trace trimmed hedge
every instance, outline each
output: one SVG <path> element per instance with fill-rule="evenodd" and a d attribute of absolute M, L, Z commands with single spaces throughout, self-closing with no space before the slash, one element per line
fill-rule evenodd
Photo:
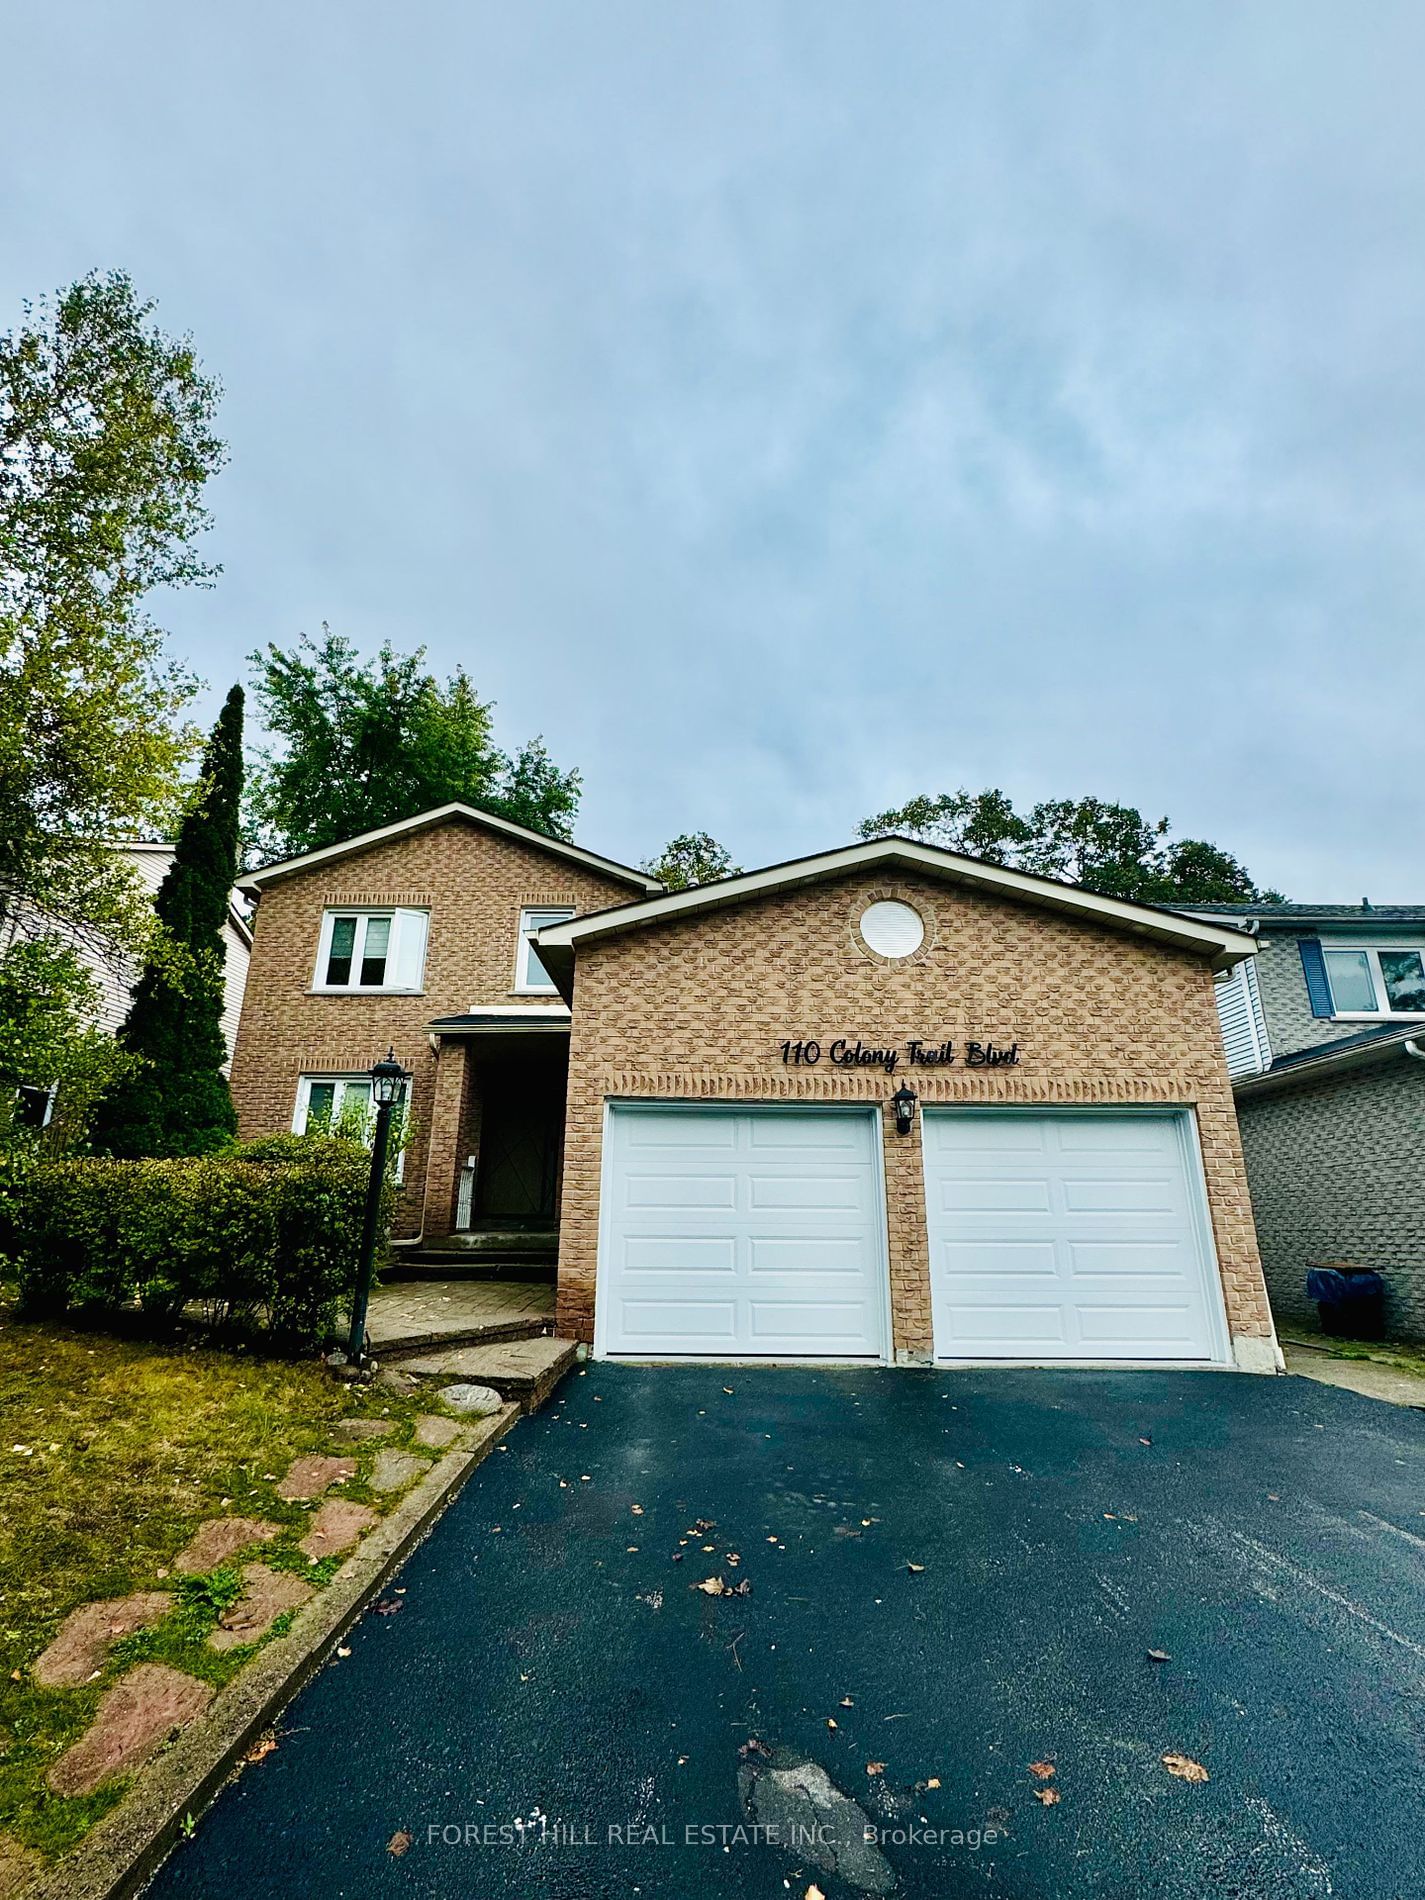
<path fill-rule="evenodd" d="M 265 1328 L 285 1344 L 310 1348 L 334 1333 L 341 1306 L 353 1293 L 370 1157 L 358 1142 L 319 1136 L 282 1136 L 235 1146 L 222 1154 L 188 1158 L 137 1160 L 65 1157 L 27 1169 L 11 1214 L 22 1306 L 30 1314 L 100 1313 L 134 1307 L 157 1322 L 171 1322 L 195 1304 L 212 1328 Z M 388 1183 L 377 1262 L 389 1237 L 395 1189 Z"/>

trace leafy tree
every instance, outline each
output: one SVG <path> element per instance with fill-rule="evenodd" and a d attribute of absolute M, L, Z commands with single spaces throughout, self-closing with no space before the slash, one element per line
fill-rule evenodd
<path fill-rule="evenodd" d="M 671 891 L 679 890 L 739 875 L 741 868 L 733 864 L 727 851 L 706 832 L 678 836 L 667 844 L 658 858 L 644 862 L 641 868 Z"/>
<path fill-rule="evenodd" d="M 462 668 L 443 684 L 425 668 L 425 648 L 403 655 L 384 643 L 374 660 L 362 662 L 353 644 L 324 627 L 320 641 L 303 636 L 291 651 L 272 645 L 250 656 L 257 671 L 256 689 L 266 726 L 277 743 L 259 756 L 250 793 L 249 837 L 257 852 L 267 859 L 298 855 L 453 801 L 468 803 L 561 839 L 569 837 L 580 791 L 578 772 L 560 772 L 537 737 L 510 759 L 494 742 L 491 703 L 482 701 Z"/>
<path fill-rule="evenodd" d="M 1259 890 L 1244 867 L 1232 856 L 1204 840 L 1172 839 L 1167 818 L 1149 822 L 1134 808 L 1094 798 L 1040 801 L 1026 814 L 1019 814 L 1003 791 L 993 788 L 980 792 L 917 796 L 901 807 L 874 815 L 858 827 L 863 839 L 899 833 L 1024 871 L 1086 886 L 1104 895 L 1170 906 L 1200 906 L 1215 903 L 1281 901 L 1279 893 Z"/>
<path fill-rule="evenodd" d="M 218 386 L 201 372 L 190 341 L 163 335 L 125 275 L 90 275 L 37 306 L 26 304 L 22 323 L 0 338 L 0 942 L 0 1029 L 11 1071 L 39 1084 L 64 1076 L 71 1112 L 87 1092 L 75 1065 L 99 1046 L 83 1034 L 86 990 L 71 952 L 77 943 L 116 961 L 141 952 L 154 927 L 151 907 L 133 871 L 107 847 L 114 838 L 161 832 L 197 734 L 178 722 L 194 683 L 163 658 L 163 634 L 144 609 L 153 588 L 208 583 L 216 571 L 196 551 L 207 521 L 203 486 L 225 459 L 213 427 Z M 51 970 L 72 1031 L 64 1061 L 58 1061 L 59 1015 L 20 1007 L 23 986 L 41 963 Z"/>
<path fill-rule="evenodd" d="M 222 1065 L 226 1054 L 222 1026 L 225 948 L 223 933 L 237 866 L 242 782 L 243 691 L 234 685 L 219 716 L 206 751 L 198 793 L 179 827 L 173 861 L 158 892 L 155 908 L 165 934 L 160 953 L 145 966 L 118 1041 L 136 1059 L 133 1075 L 105 1096 L 94 1121 L 95 1144 L 119 1156 L 194 1155 L 224 1147 L 236 1133 L 236 1118 Z"/>

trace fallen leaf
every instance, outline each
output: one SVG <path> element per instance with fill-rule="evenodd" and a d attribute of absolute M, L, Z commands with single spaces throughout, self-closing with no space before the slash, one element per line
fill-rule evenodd
<path fill-rule="evenodd" d="M 352 1653 L 350 1646 L 339 1646 L 336 1651 L 336 1655 L 342 1659 L 349 1658 Z"/>
<path fill-rule="evenodd" d="M 634 1554 L 639 1551 L 639 1546 L 626 1546 L 626 1553 Z"/>
<path fill-rule="evenodd" d="M 1038 1779 L 1047 1781 L 1056 1775 L 1056 1767 L 1052 1761 L 1042 1760 L 1031 1762 L 1028 1766 L 1029 1772 Z"/>
<path fill-rule="evenodd" d="M 412 1843 L 412 1837 L 410 1833 L 404 1830 L 398 1830 L 391 1838 L 387 1845 L 387 1852 L 394 1857 L 403 1856 L 408 1850 Z"/>
<path fill-rule="evenodd" d="M 753 1737 L 739 1748 L 739 1757 L 745 1758 L 751 1755 L 758 1755 L 764 1757 L 770 1757 L 772 1752 L 760 1739 Z"/>
<path fill-rule="evenodd" d="M 689 1587 L 711 1596 L 723 1596 L 727 1591 L 727 1586 L 721 1576 L 711 1576 Z"/>
<path fill-rule="evenodd" d="M 735 1567 L 739 1565 L 741 1561 L 740 1556 L 737 1552 L 727 1552 L 725 1560 L 730 1566 Z"/>
<path fill-rule="evenodd" d="M 638 1504 L 631 1505 L 631 1513 L 634 1515 L 644 1515 L 644 1507 Z"/>
<path fill-rule="evenodd" d="M 247 1763 L 258 1763 L 277 1749 L 278 1745 L 276 1738 L 270 1735 L 264 1737 L 247 1752 L 244 1759 Z"/>
<path fill-rule="evenodd" d="M 401 1602 L 393 1597 L 381 1600 L 374 1607 L 374 1614 L 388 1617 L 400 1613 L 404 1606 Z"/>
<path fill-rule="evenodd" d="M 826 1900 L 822 1890 L 813 1882 L 808 1887 L 804 1896 L 804 1900 Z"/>
<path fill-rule="evenodd" d="M 735 1389 L 727 1387 L 723 1387 L 723 1392 L 728 1395 L 733 1395 Z"/>
<path fill-rule="evenodd" d="M 866 1772 L 869 1778 L 883 1775 L 886 1763 L 878 1761 L 873 1761 L 866 1764 Z"/>
<path fill-rule="evenodd" d="M 927 1790 L 938 1789 L 941 1785 L 941 1781 L 939 1777 L 931 1777 L 926 1780 L 925 1786 Z"/>
<path fill-rule="evenodd" d="M 1042 1788 L 1034 1790 L 1034 1796 L 1042 1805 L 1047 1806 L 1058 1804 L 1061 1800 L 1061 1794 L 1054 1788 Z"/>
<path fill-rule="evenodd" d="M 840 1706 L 848 1708 L 854 1706 L 854 1700 L 848 1696 L 841 1699 Z"/>
<path fill-rule="evenodd" d="M 1148 1659 L 1158 1662 L 1165 1662 L 1171 1659 L 1170 1654 L 1164 1651 L 1150 1648 L 1146 1652 Z"/>
<path fill-rule="evenodd" d="M 913 1574 L 922 1574 L 925 1568 L 924 1565 L 908 1561 L 907 1566 L 908 1571 Z"/>
<path fill-rule="evenodd" d="M 1185 1780 L 1191 1783 L 1206 1783 L 1209 1779 L 1209 1773 L 1203 1765 L 1178 1753 L 1169 1752 L 1164 1754 L 1161 1759 L 1163 1765 L 1171 1775 Z"/>
<path fill-rule="evenodd" d="M 1151 1446 L 1153 1441 L 1150 1437 L 1140 1436 L 1138 1442 L 1145 1446 Z"/>
<path fill-rule="evenodd" d="M 826 1725 L 829 1730 L 837 1730 L 839 1726 L 835 1719 L 831 1718 L 827 1718 Z"/>

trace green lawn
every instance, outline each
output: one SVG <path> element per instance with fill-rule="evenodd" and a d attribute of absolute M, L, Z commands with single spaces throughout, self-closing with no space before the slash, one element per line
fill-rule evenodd
<path fill-rule="evenodd" d="M 317 1367 L 208 1350 L 121 1340 L 16 1320 L 0 1308 L 0 1829 L 50 1857 L 65 1852 L 124 1792 L 120 1780 L 84 1800 L 61 1799 L 43 1785 L 50 1763 L 88 1725 L 102 1691 L 133 1661 L 151 1656 L 222 1686 L 252 1655 L 255 1646 L 219 1654 L 204 1639 L 238 1586 L 232 1569 L 191 1580 L 163 1574 L 203 1519 L 232 1512 L 282 1523 L 283 1537 L 263 1550 L 263 1561 L 324 1584 L 341 1558 L 314 1565 L 294 1547 L 310 1521 L 311 1508 L 282 1502 L 274 1489 L 294 1455 L 337 1450 L 360 1459 L 358 1476 L 339 1492 L 384 1509 L 393 1501 L 372 1495 L 364 1480 L 375 1445 L 347 1442 L 334 1428 L 342 1416 L 388 1416 L 399 1422 L 386 1444 L 404 1444 L 419 1405 L 378 1388 L 342 1388 Z M 44 1690 L 28 1674 L 68 1611 L 83 1603 L 156 1587 L 176 1592 L 176 1606 L 163 1623 L 118 1645 L 100 1679 L 79 1689 Z"/>

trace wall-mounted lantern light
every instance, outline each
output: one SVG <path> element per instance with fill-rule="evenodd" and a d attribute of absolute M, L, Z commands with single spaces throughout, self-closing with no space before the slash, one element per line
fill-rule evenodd
<path fill-rule="evenodd" d="M 893 1095 L 891 1101 L 895 1116 L 896 1131 L 900 1135 L 908 1135 L 912 1130 L 917 1100 L 916 1092 L 903 1082 Z"/>

